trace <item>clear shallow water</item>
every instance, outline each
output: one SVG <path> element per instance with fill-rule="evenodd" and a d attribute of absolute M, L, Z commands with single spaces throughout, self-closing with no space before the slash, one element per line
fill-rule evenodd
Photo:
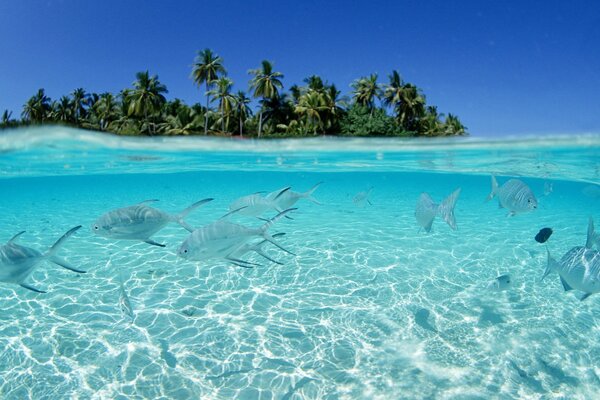
<path fill-rule="evenodd" d="M 600 388 L 600 295 L 580 302 L 573 293 L 564 293 L 555 273 L 540 283 L 546 263 L 545 247 L 532 239 L 541 227 L 550 226 L 555 230 L 547 245 L 556 258 L 575 246 L 584 244 L 588 218 L 591 214 L 600 226 L 599 142 L 598 136 L 505 143 L 471 140 L 452 143 L 427 142 L 425 149 L 411 142 L 318 142 L 285 145 L 226 141 L 146 142 L 52 130 L 1 135 L 0 236 L 3 242 L 25 229 L 19 243 L 44 251 L 71 226 L 84 225 L 60 250 L 60 255 L 89 273 L 80 275 L 43 262 L 28 281 L 49 293 L 38 294 L 0 282 L 0 391 L 2 398 L 182 398 L 309 399 L 380 398 L 593 398 Z M 322 181 L 315 195 L 323 206 L 300 200 L 293 220 L 281 219 L 271 230 L 287 234 L 278 240 L 297 254 L 293 257 L 268 244 L 264 251 L 285 265 L 275 265 L 253 254 L 245 258 L 263 265 L 246 270 L 220 261 L 187 262 L 175 255 L 187 232 L 175 223 L 152 237 L 167 248 L 94 236 L 88 226 L 105 211 L 157 197 L 156 207 L 175 214 L 202 197 L 216 198 L 192 213 L 187 220 L 194 226 L 204 225 L 224 215 L 230 202 L 243 195 L 290 186 L 301 192 Z M 522 177 L 539 199 L 538 211 L 509 218 L 496 202 L 483 202 L 490 190 L 489 171 Z M 463 188 L 456 207 L 457 232 L 437 218 L 430 235 L 418 230 L 414 216 L 416 200 L 423 190 L 439 201 L 457 187 Z M 119 270 L 136 316 L 133 323 L 119 308 Z M 487 290 L 488 281 L 509 272 L 514 286 L 500 293 Z M 352 197 L 372 186 L 371 205 L 357 206 Z M 233 220 L 254 227 L 262 223 L 257 219 L 236 216 Z M 544 183 L 553 182 L 553 192 L 544 197 Z M 332 143 L 346 150 L 335 152 Z"/>

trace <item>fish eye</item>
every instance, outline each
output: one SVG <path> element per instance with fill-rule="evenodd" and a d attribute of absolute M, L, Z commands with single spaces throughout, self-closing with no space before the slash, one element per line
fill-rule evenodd
<path fill-rule="evenodd" d="M 96 224 L 94 227 L 95 230 L 98 230 L 99 228 Z"/>
<path fill-rule="evenodd" d="M 186 249 L 185 248 L 183 252 L 186 253 L 189 251 Z"/>

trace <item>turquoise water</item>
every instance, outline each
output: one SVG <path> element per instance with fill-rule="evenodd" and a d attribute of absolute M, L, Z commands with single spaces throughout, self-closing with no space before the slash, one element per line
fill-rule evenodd
<path fill-rule="evenodd" d="M 540 281 L 546 265 L 546 245 L 555 258 L 585 243 L 588 218 L 592 215 L 600 226 L 600 137 L 596 135 L 495 141 L 472 139 L 453 141 L 326 140 L 253 142 L 192 139 L 135 140 L 56 128 L 0 133 L 0 242 L 25 229 L 17 243 L 44 252 L 72 226 L 84 226 L 60 248 L 59 255 L 87 274 L 76 274 L 44 260 L 27 281 L 47 294 L 37 294 L 13 284 L 0 282 L 0 396 L 4 399 L 114 398 L 299 399 L 482 398 L 594 398 L 600 389 L 600 294 L 579 302 L 578 293 L 564 292 L 556 273 Z M 322 205 L 300 199 L 289 219 L 280 219 L 270 233 L 286 232 L 276 240 L 296 255 L 267 244 L 262 249 L 281 266 L 250 252 L 242 258 L 259 265 L 247 270 L 220 259 L 192 262 L 177 257 L 177 249 L 190 233 L 172 223 L 151 237 L 165 248 L 134 241 L 108 239 L 93 234 L 90 226 L 102 213 L 149 199 L 160 199 L 151 206 L 175 214 L 201 198 L 215 198 L 190 214 L 186 221 L 196 228 L 211 223 L 227 212 L 230 203 L 243 195 L 290 186 L 297 191 L 304 191 L 323 181 L 313 195 Z M 496 200 L 484 202 L 491 189 L 490 173 L 496 173 L 501 184 L 511 177 L 522 179 L 534 192 L 540 205 L 534 212 L 508 217 Z M 438 203 L 459 186 L 462 190 L 455 209 L 456 232 L 437 217 L 430 234 L 418 229 L 414 214 L 417 200 L 424 190 Z M 120 275 L 134 312 L 134 321 L 120 309 Z M 502 274 L 511 274 L 511 287 L 494 292 L 488 284 Z M 233 214 L 230 221 L 254 227 L 263 224 L 259 219 Z M 546 244 L 538 244 L 533 238 L 543 226 L 555 230 Z M 355 196 L 373 187 L 368 202 L 355 200 Z"/>

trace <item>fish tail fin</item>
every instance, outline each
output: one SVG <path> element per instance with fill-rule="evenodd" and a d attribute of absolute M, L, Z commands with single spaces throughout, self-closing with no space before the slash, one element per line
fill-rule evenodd
<path fill-rule="evenodd" d="M 441 216 L 454 231 L 457 227 L 455 218 L 454 214 L 454 210 L 456 203 L 461 191 L 461 188 L 458 188 L 442 201 L 438 207 L 438 211 Z"/>
<path fill-rule="evenodd" d="M 173 220 L 180 225 L 190 232 L 191 232 L 195 229 L 188 224 L 183 220 L 193 211 L 200 206 L 214 200 L 213 198 L 207 198 L 199 201 L 191 205 L 181 212 L 173 217 Z"/>
<path fill-rule="evenodd" d="M 64 242 L 78 230 L 83 226 L 80 225 L 73 228 L 72 228 L 68 231 L 59 239 L 55 242 L 53 246 L 49 249 L 45 255 L 46 258 L 52 259 L 61 246 L 65 243 Z"/>
<path fill-rule="evenodd" d="M 280 219 L 284 217 L 290 212 L 298 209 L 296 208 L 291 208 L 280 212 L 277 215 L 266 222 L 260 228 L 261 234 L 267 234 L 268 229 L 276 222 Z M 270 241 L 266 236 L 265 239 L 269 240 Z"/>
<path fill-rule="evenodd" d="M 595 245 L 600 248 L 600 236 L 595 232 L 593 220 L 591 216 L 589 218 L 587 234 L 586 242 L 585 246 L 586 248 L 590 249 Z"/>
<path fill-rule="evenodd" d="M 319 205 L 322 205 L 322 203 L 317 200 L 312 196 L 313 194 L 316 190 L 323 182 L 319 182 L 316 184 L 310 189 L 301 195 L 303 196 L 303 197 L 312 202 Z"/>
<path fill-rule="evenodd" d="M 558 263 L 557 262 L 551 255 L 549 251 L 548 247 L 546 247 L 547 253 L 547 265 L 544 273 L 541 279 L 542 280 L 551 272 L 556 269 Z"/>
<path fill-rule="evenodd" d="M 494 175 L 492 175 L 491 178 L 491 182 L 492 188 L 491 193 L 487 196 L 486 201 L 492 200 L 496 194 L 498 189 L 498 184 L 496 179 Z"/>

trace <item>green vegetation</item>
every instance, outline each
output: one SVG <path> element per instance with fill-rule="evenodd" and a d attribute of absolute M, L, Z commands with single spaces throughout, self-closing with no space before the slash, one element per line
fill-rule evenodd
<path fill-rule="evenodd" d="M 0 129 L 26 125 L 52 123 L 110 132 L 122 135 L 186 135 L 209 134 L 222 136 L 295 137 L 321 135 L 360 136 L 433 136 L 466 135 L 466 129 L 454 114 L 441 115 L 435 106 L 427 106 L 424 94 L 414 85 L 403 81 L 399 73 L 393 70 L 389 77 L 389 84 L 379 83 L 377 74 L 359 78 L 351 84 L 351 98 L 344 97 L 334 84 L 330 84 L 314 74 L 304 80 L 304 86 L 292 85 L 285 93 L 282 72 L 276 72 L 271 61 L 263 60 L 259 68 L 248 70 L 250 94 L 259 102 L 255 113 L 251 107 L 252 100 L 244 91 L 232 92 L 234 82 L 228 78 L 222 58 L 208 49 L 199 51 L 192 68 L 191 79 L 200 88 L 204 86 L 205 106 L 198 103 L 189 106 L 179 99 L 166 100 L 167 87 L 147 71 L 137 73 L 131 88 L 124 89 L 119 94 L 105 93 L 88 93 L 82 88 L 76 89 L 69 95 L 53 102 L 41 88 L 23 107 L 20 120 L 12 119 L 12 113 L 6 109 L 2 115 Z"/>

